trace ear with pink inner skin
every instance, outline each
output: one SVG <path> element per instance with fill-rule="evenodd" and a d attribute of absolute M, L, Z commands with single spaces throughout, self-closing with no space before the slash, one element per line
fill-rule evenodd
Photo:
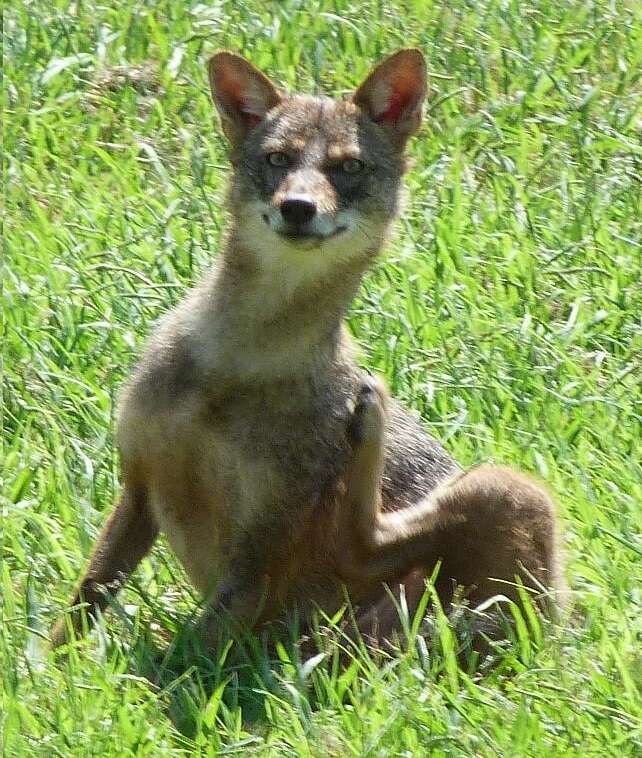
<path fill-rule="evenodd" d="M 402 147 L 410 136 L 418 130 L 421 120 L 421 112 L 427 84 L 426 66 L 423 54 L 417 49 L 411 48 L 400 50 L 386 58 L 375 68 L 357 90 L 352 99 L 373 121 L 386 129 L 391 139 Z"/>
<path fill-rule="evenodd" d="M 213 101 L 221 117 L 224 132 L 232 144 L 236 144 L 244 140 L 249 131 L 262 121 L 266 114 L 281 101 L 281 96 L 271 81 L 260 71 L 241 56 L 230 52 L 224 51 L 215 54 L 210 58 L 208 66 L 210 87 Z"/>

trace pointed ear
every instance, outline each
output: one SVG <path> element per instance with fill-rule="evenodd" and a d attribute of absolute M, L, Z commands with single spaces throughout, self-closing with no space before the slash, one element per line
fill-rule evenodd
<path fill-rule="evenodd" d="M 247 133 L 265 117 L 266 113 L 280 102 L 281 96 L 276 88 L 266 76 L 241 56 L 224 50 L 210 57 L 208 66 L 210 87 L 213 101 L 221 117 L 224 132 L 234 145 L 246 137 Z"/>
<path fill-rule="evenodd" d="M 375 68 L 357 90 L 352 99 L 373 121 L 386 128 L 392 139 L 402 146 L 411 135 L 418 130 L 421 119 L 421 110 L 426 91 L 426 66 L 423 54 L 417 49 L 411 48 L 400 50 L 386 58 Z"/>

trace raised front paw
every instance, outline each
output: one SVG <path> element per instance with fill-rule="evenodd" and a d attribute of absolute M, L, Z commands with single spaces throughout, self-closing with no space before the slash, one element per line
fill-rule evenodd
<path fill-rule="evenodd" d="M 363 380 L 357 394 L 355 407 L 348 426 L 348 438 L 353 446 L 358 446 L 369 443 L 379 443 L 382 439 L 385 426 L 386 410 L 386 392 L 383 382 L 377 377 L 373 375 L 368 375 Z"/>

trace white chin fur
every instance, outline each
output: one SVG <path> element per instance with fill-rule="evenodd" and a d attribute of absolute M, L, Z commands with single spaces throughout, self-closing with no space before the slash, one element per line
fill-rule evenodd
<path fill-rule="evenodd" d="M 247 206 L 238 229 L 240 238 L 246 248 L 256 253 L 258 264 L 265 274 L 274 274 L 286 285 L 296 286 L 308 279 L 322 278 L 339 263 L 355 258 L 372 246 L 372 238 L 377 234 L 373 231 L 369 234 L 365 233 L 363 219 L 360 224 L 358 214 L 351 210 L 339 211 L 334 217 L 322 214 L 315 219 L 310 231 L 320 236 L 302 240 L 290 239 L 278 233 L 280 218 L 276 215 L 278 211 L 267 204 L 256 202 Z"/>

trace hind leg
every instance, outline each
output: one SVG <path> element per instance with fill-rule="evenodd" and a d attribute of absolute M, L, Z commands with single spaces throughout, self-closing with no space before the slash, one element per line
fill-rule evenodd
<path fill-rule="evenodd" d="M 344 527 L 354 539 L 341 567 L 346 578 L 397 581 L 419 567 L 430 573 L 437 561 L 442 561 L 438 585 L 443 601 L 450 601 L 454 585 L 463 585 L 470 603 L 476 605 L 499 594 L 519 601 L 515 578 L 537 594 L 549 588 L 561 593 L 563 585 L 554 503 L 544 489 L 528 477 L 506 467 L 480 466 L 452 477 L 416 505 L 391 512 L 381 511 L 381 479 L 383 468 L 383 441 L 385 421 L 385 393 L 376 380 L 370 380 L 360 393 L 351 429 L 355 454 L 345 477 Z"/>
<path fill-rule="evenodd" d="M 563 589 L 560 550 L 555 506 L 544 488 L 528 477 L 507 467 L 486 465 L 469 470 L 434 495 L 435 506 L 441 515 L 441 522 L 437 530 L 439 557 L 443 562 L 439 579 L 466 587 L 466 598 L 474 606 L 500 594 L 516 601 L 520 601 L 520 592 L 516 582 L 517 578 L 545 608 L 549 605 L 550 591 L 559 595 Z"/>

